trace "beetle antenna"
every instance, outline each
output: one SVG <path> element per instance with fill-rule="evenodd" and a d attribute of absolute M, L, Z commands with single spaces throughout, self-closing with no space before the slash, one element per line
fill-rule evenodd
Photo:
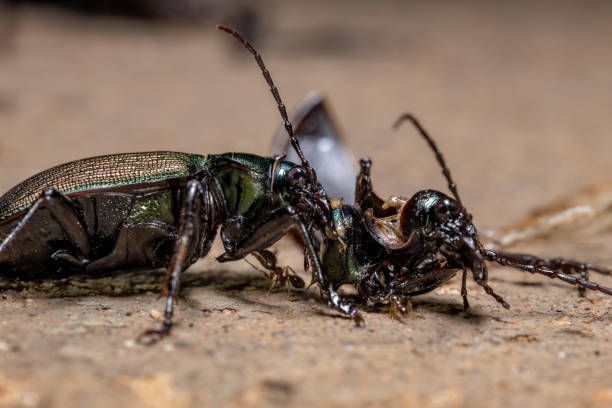
<path fill-rule="evenodd" d="M 263 61 L 259 53 L 255 50 L 253 46 L 238 33 L 234 30 L 218 24 L 216 28 L 231 35 L 243 45 L 254 57 L 261 70 L 264 77 L 276 102 L 287 132 L 294 149 L 298 155 L 303 165 L 309 174 L 313 185 L 316 183 L 316 174 L 305 158 L 302 152 L 297 139 L 294 134 L 292 125 L 288 118 L 286 108 L 281 99 L 279 92 L 272 79 L 270 74 Z"/>
<path fill-rule="evenodd" d="M 416 117 L 409 113 L 403 113 L 396 121 L 393 125 L 393 129 L 397 130 L 404 121 L 410 121 L 419 132 L 425 139 L 430 147 L 434 152 L 438 162 L 442 168 L 442 172 L 446 179 L 450 190 L 455 197 L 459 204 L 463 207 L 462 203 L 457 190 L 457 186 L 453 179 L 442 155 L 438 149 L 436 144 L 419 122 Z"/>

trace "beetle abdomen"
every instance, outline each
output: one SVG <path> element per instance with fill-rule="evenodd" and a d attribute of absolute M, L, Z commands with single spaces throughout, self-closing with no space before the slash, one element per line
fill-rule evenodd
<path fill-rule="evenodd" d="M 52 187 L 64 194 L 69 195 L 92 191 L 103 190 L 187 176 L 194 174 L 203 167 L 206 161 L 205 156 L 174 152 L 146 152 L 144 153 L 129 153 L 100 156 L 69 162 L 49 169 L 35 175 L 14 187 L 0 198 L 0 220 L 10 217 L 28 208 L 46 188 Z"/>

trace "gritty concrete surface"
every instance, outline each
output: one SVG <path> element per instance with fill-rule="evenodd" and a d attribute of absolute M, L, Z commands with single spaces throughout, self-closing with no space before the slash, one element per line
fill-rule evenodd
<path fill-rule="evenodd" d="M 592 293 L 582 299 L 566 284 L 501 268 L 491 268 L 491 283 L 513 307 L 506 311 L 470 282 L 471 313 L 463 314 L 457 278 L 432 293 L 414 298 L 414 311 L 395 322 L 384 307 L 361 307 L 368 325 L 361 329 L 325 306 L 314 289 L 289 295 L 282 289 L 266 295 L 270 283 L 243 261 L 221 266 L 213 260 L 221 248 L 214 246 L 212 256 L 193 266 L 186 276 L 172 337 L 149 348 L 133 342 L 142 330 L 157 326 L 163 301 L 159 296 L 163 272 L 130 274 L 95 280 L 77 278 L 52 284 L 4 282 L 0 306 L 0 407 L 182 407 L 217 406 L 596 407 L 612 406 L 612 298 Z M 319 2 L 266 2 L 266 25 L 258 44 L 288 106 L 295 105 L 311 88 L 325 91 L 355 156 L 372 156 L 375 187 L 382 195 L 411 193 L 426 186 L 445 190 L 441 175 L 425 145 L 408 128 L 395 133 L 388 128 L 399 113 L 409 110 L 417 114 L 439 143 L 481 233 L 518 223 L 534 210 L 589 185 L 611 180 L 612 85 L 609 70 L 612 60 L 612 9 L 606 2 L 564 3 L 423 3 Z M 253 61 L 228 45 L 228 39 L 210 27 L 150 24 L 76 16 L 28 8 L 19 10 L 11 30 L 3 26 L 0 59 L 0 191 L 4 191 L 38 171 L 61 162 L 102 153 L 164 149 L 194 152 L 245 151 L 264 154 L 280 119 Z M 612 266 L 610 203 L 593 214 L 518 243 L 511 248 L 546 255 L 564 255 Z M 287 240 L 275 246 L 283 264 L 302 265 L 300 250 Z M 592 275 L 593 279 L 612 287 L 612 278 Z"/>

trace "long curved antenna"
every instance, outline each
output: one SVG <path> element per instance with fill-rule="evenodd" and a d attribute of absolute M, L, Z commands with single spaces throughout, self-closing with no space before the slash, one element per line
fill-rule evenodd
<path fill-rule="evenodd" d="M 411 113 L 403 113 L 396 121 L 393 125 L 393 129 L 397 130 L 404 121 L 410 121 L 425 139 L 435 154 L 438 162 L 442 168 L 442 172 L 448 183 L 448 187 L 455 197 L 459 204 L 463 207 L 461 200 L 458 193 L 456 183 L 453 181 L 449 170 L 442 155 L 438 149 L 436 144 L 419 122 Z"/>
<path fill-rule="evenodd" d="M 264 64 L 260 54 L 255 50 L 253 46 L 238 33 L 234 30 L 218 24 L 216 28 L 229 34 L 241 43 L 254 57 L 261 70 L 264 77 L 276 102 L 287 132 L 294 148 L 311 179 L 312 184 L 316 185 L 316 174 L 305 158 L 302 152 L 297 139 L 295 138 L 292 125 L 288 118 L 285 106 L 282 101 L 278 90 L 274 83 L 268 70 Z"/>

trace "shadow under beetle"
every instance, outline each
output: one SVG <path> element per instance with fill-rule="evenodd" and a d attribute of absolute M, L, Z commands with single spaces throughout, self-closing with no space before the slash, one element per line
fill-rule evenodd
<path fill-rule="evenodd" d="M 278 92 L 259 54 L 237 33 L 224 27 L 217 27 L 236 38 L 253 54 L 278 105 L 284 126 L 301 164 L 243 153 L 201 155 L 172 152 L 158 152 L 115 154 L 74 161 L 44 171 L 15 186 L 0 198 L 0 276 L 15 279 L 53 278 L 76 274 L 101 275 L 119 269 L 167 267 L 164 289 L 167 299 L 163 324 L 160 329 L 146 331 L 140 340 L 153 341 L 170 332 L 174 305 L 179 291 L 181 273 L 197 260 L 207 254 L 219 228 L 225 253 L 217 258 L 220 262 L 242 259 L 250 253 L 264 250 L 278 240 L 292 227 L 298 227 L 305 244 L 305 252 L 316 280 L 335 308 L 359 322 L 362 315 L 330 289 L 317 252 L 319 245 L 313 234 L 315 230 L 333 240 L 333 220 L 329 201 L 313 169 L 303 155 Z"/>
<path fill-rule="evenodd" d="M 413 115 L 405 114 L 394 124 L 395 129 L 404 121 L 411 122 L 433 151 L 454 198 L 435 190 L 419 191 L 409 199 L 397 195 L 383 201 L 373 190 L 370 176 L 371 160 L 367 158 L 360 160 L 360 171 L 356 178 L 354 205 L 345 205 L 342 200 L 331 200 L 336 239 L 324 239 L 321 257 L 324 272 L 334 291 L 346 283 L 355 285 L 361 297 L 369 304 L 390 303 L 392 310 L 403 309 L 400 296 L 413 296 L 429 292 L 462 271 L 461 293 L 465 312 L 469 309 L 466 284 L 468 270 L 475 282 L 505 308 L 509 308 L 509 304 L 488 285 L 487 261 L 558 279 L 578 287 L 581 296 L 587 288 L 612 296 L 612 290 L 589 280 L 588 271 L 611 275 L 610 269 L 565 258 L 541 258 L 531 255 L 497 251 L 485 248 L 481 242 L 471 216 L 463 205 L 449 170 L 434 141 Z M 322 163 L 344 155 L 342 141 L 320 94 L 309 95 L 293 119 L 296 124 L 296 136 L 300 141 L 307 140 L 304 151 Z M 344 177 L 338 185 L 324 184 L 326 191 L 341 191 L 352 177 Z M 315 165 L 320 178 L 334 184 L 334 177 Z M 280 131 L 275 138 L 272 149 L 277 152 L 283 150 Z M 318 149 L 317 140 L 334 140 L 325 144 L 335 149 Z"/>

